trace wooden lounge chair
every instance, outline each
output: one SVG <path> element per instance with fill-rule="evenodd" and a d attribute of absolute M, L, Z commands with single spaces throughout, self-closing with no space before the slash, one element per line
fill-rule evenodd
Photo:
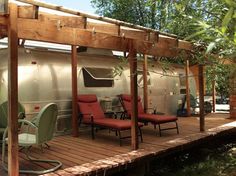
<path fill-rule="evenodd" d="M 157 124 L 159 128 L 159 133 L 161 137 L 162 133 L 162 131 L 167 130 L 176 129 L 178 134 L 179 134 L 179 132 L 177 120 L 178 120 L 176 116 L 164 115 L 153 114 L 145 113 L 142 104 L 141 99 L 142 98 L 138 97 L 138 121 L 143 123 L 146 124 L 150 122 L 151 123 L 155 126 L 154 127 L 155 129 Z M 131 96 L 126 94 L 122 94 L 117 96 L 119 97 L 119 98 L 124 110 L 127 117 L 129 118 L 131 114 Z M 175 127 L 167 128 L 161 128 L 161 124 L 165 124 L 163 123 L 175 123 Z"/>
<path fill-rule="evenodd" d="M 39 113 L 37 116 L 38 121 L 35 121 L 35 124 L 27 120 L 22 119 L 18 121 L 20 122 L 22 129 L 26 124 L 26 132 L 20 133 L 18 136 L 19 141 L 18 144 L 21 147 L 25 148 L 26 150 L 27 159 L 32 162 L 37 163 L 48 163 L 52 165 L 52 168 L 42 170 L 38 171 L 34 170 L 20 170 L 19 172 L 23 174 L 39 174 L 37 175 L 45 174 L 49 172 L 52 172 L 56 170 L 62 166 L 62 164 L 60 161 L 54 160 L 36 159 L 32 158 L 29 154 L 29 149 L 30 149 L 32 145 L 40 146 L 40 145 L 44 144 L 52 139 L 55 127 L 58 112 L 57 105 L 53 103 L 49 103 L 51 104 L 46 105 Z M 6 129 L 3 136 L 2 153 L 2 161 L 3 167 L 6 171 L 7 169 L 7 165 L 5 162 L 5 147 L 8 142 L 7 133 L 7 127 Z M 29 132 L 34 131 L 34 134 Z"/>
<path fill-rule="evenodd" d="M 120 144 L 121 146 L 121 140 L 126 138 L 130 138 L 130 136 L 121 136 L 121 131 L 131 130 L 131 121 L 129 120 L 122 120 L 110 118 L 105 117 L 104 113 L 97 99 L 96 95 L 91 94 L 89 95 L 78 95 L 78 107 L 80 112 L 79 115 L 80 119 L 84 124 L 91 125 L 91 135 L 93 140 L 95 138 L 94 133 L 95 126 L 96 127 L 100 127 L 116 131 L 116 135 L 118 132 Z M 141 127 L 143 126 L 140 122 L 138 125 L 140 139 L 143 141 Z"/>

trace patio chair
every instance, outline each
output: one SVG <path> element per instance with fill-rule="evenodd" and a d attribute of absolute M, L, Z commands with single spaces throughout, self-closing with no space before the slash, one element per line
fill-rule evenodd
<path fill-rule="evenodd" d="M 94 133 L 95 126 L 96 127 L 100 127 L 115 131 L 119 136 L 120 146 L 121 144 L 121 140 L 126 138 L 130 138 L 132 136 L 121 136 L 121 132 L 123 131 L 130 130 L 131 128 L 131 121 L 129 120 L 122 120 L 110 118 L 108 118 L 105 116 L 96 96 L 97 95 L 90 94 L 88 95 L 78 95 L 78 107 L 80 112 L 79 114 L 79 118 L 83 120 L 82 121 L 83 123 L 91 126 L 91 135 L 93 140 L 95 138 Z M 143 141 L 141 128 L 143 125 L 139 123 L 138 128 L 139 134 L 141 141 Z"/>
<path fill-rule="evenodd" d="M 159 128 L 159 133 L 160 137 L 162 135 L 162 131 L 175 129 L 177 130 L 177 134 L 179 134 L 179 132 L 177 120 L 178 120 L 176 116 L 164 115 L 155 114 L 145 113 L 142 104 L 141 99 L 142 98 L 138 97 L 138 120 L 139 122 L 143 122 L 145 124 L 152 123 L 154 126 L 155 129 L 157 124 Z M 119 98 L 124 110 L 127 117 L 129 118 L 131 115 L 131 96 L 126 94 L 122 94 L 117 96 L 119 97 Z M 175 123 L 175 127 L 163 128 L 161 128 L 161 124 L 165 124 L 166 123 Z"/>
<path fill-rule="evenodd" d="M 62 164 L 60 161 L 54 160 L 36 159 L 32 158 L 29 154 L 29 149 L 34 145 L 41 145 L 51 140 L 52 140 L 58 113 L 57 105 L 53 103 L 51 103 L 42 108 L 38 115 L 38 117 L 37 126 L 31 122 L 23 119 L 18 121 L 20 122 L 22 128 L 26 125 L 27 129 L 26 132 L 20 133 L 18 136 L 18 140 L 19 140 L 18 144 L 20 147 L 24 147 L 26 150 L 26 155 L 30 162 L 38 163 L 36 162 L 42 163 L 55 164 L 52 168 L 38 171 L 32 170 L 20 170 L 20 173 L 25 174 L 45 174 L 49 172 L 52 172 L 56 170 L 62 166 Z M 6 129 L 3 136 L 2 153 L 2 163 L 5 170 L 7 170 L 7 166 L 5 162 L 5 147 L 8 141 L 7 134 L 7 129 Z M 30 129 L 31 129 L 35 130 L 34 134 L 30 133 Z"/>
<path fill-rule="evenodd" d="M 0 133 L 2 136 L 4 132 L 7 127 L 8 119 L 8 101 L 3 102 L 0 106 Z M 25 110 L 22 104 L 20 103 L 18 103 L 18 114 L 20 113 L 22 114 L 19 116 L 17 116 L 21 119 L 25 118 Z"/>

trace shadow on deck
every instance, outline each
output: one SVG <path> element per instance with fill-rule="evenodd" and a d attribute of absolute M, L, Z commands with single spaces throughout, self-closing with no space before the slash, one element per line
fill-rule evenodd
<path fill-rule="evenodd" d="M 49 149 L 45 148 L 42 152 L 39 148 L 35 147 L 31 148 L 31 153 L 33 157 L 38 158 L 56 159 L 61 161 L 63 164 L 62 170 L 66 168 L 80 165 L 86 163 L 91 163 L 91 162 L 121 154 L 127 153 L 131 151 L 130 142 L 129 138 L 123 142 L 122 146 L 119 146 L 119 141 L 114 132 L 108 132 L 108 130 L 102 130 L 97 132 L 95 136 L 95 140 L 91 140 L 89 129 L 84 129 L 80 131 L 78 139 L 68 135 L 55 137 L 49 144 L 51 146 Z M 148 150 L 153 149 L 157 150 L 167 149 L 173 145 L 179 145 L 174 142 L 167 142 L 169 141 L 186 137 L 195 134 L 199 134 L 199 120 L 195 117 L 190 118 L 179 118 L 179 123 L 180 133 L 181 134 L 177 135 L 175 130 L 164 131 L 162 137 L 159 136 L 158 130 L 154 130 L 152 125 L 144 126 L 143 129 L 143 136 L 144 142 L 140 144 L 140 149 L 146 149 Z M 232 122 L 232 120 L 228 119 L 227 120 L 228 114 L 211 114 L 206 117 L 206 129 L 208 129 Z M 28 162 L 24 154 L 20 152 L 20 167 L 23 168 L 41 169 L 51 167 L 46 164 L 35 164 Z M 8 175 L 1 166 L 0 171 L 0 175 L 3 176 Z"/>

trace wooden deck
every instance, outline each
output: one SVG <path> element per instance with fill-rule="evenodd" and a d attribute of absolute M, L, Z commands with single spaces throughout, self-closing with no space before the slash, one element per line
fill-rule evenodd
<path fill-rule="evenodd" d="M 128 139 L 124 141 L 122 146 L 119 146 L 119 141 L 113 132 L 108 133 L 108 130 L 104 130 L 96 132 L 96 139 L 92 140 L 90 136 L 90 130 L 85 128 L 80 131 L 79 138 L 74 138 L 69 135 L 56 137 L 48 144 L 51 146 L 49 149 L 45 148 L 43 152 L 37 147 L 32 147 L 31 153 L 33 157 L 38 158 L 56 159 L 61 161 L 63 164 L 62 170 L 70 167 L 92 162 L 110 157 L 112 157 L 116 155 L 125 154 L 131 151 L 130 140 Z M 146 150 L 155 149 L 156 151 L 169 148 L 174 145 L 178 145 L 178 141 L 174 141 L 175 139 L 179 139 L 196 134 L 205 134 L 203 133 L 199 133 L 199 120 L 195 116 L 190 118 L 179 118 L 179 123 L 180 133 L 181 134 L 177 135 L 175 130 L 164 131 L 162 137 L 160 137 L 157 130 L 154 130 L 152 125 L 145 126 L 143 129 L 143 134 L 144 142 L 140 144 L 140 148 Z M 206 128 L 208 129 L 212 128 L 228 123 L 232 122 L 232 120 L 225 118 L 229 116 L 228 114 L 211 114 L 206 117 Z M 27 161 L 25 155 L 22 153 L 20 153 L 20 167 L 23 168 L 41 169 L 51 167 L 46 164 L 33 164 Z M 1 166 L 0 171 L 0 175 L 3 176 L 7 174 Z M 57 173 L 64 173 L 61 171 Z"/>

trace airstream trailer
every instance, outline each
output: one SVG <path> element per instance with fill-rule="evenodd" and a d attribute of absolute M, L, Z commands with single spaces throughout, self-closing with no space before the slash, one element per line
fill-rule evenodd
<path fill-rule="evenodd" d="M 71 84 L 71 60 L 70 51 L 30 47 L 20 47 L 19 52 L 18 83 L 19 87 L 19 101 L 23 104 L 26 109 L 27 118 L 30 118 L 39 112 L 40 108 L 50 102 L 56 102 L 59 108 L 59 114 L 57 124 L 57 131 L 68 131 L 71 127 L 71 101 L 72 97 Z M 130 92 L 130 72 L 127 64 L 121 74 L 114 77 L 113 70 L 120 62 L 119 58 L 113 55 L 112 51 L 92 49 L 88 48 L 85 52 L 78 52 L 78 94 L 92 93 L 96 94 L 99 98 L 102 105 L 105 111 L 121 111 L 117 96 L 118 94 Z M 157 109 L 157 111 L 169 114 L 175 114 L 180 105 L 185 94 L 185 72 L 183 67 L 176 67 L 170 72 L 163 73 L 163 72 L 156 62 L 150 62 L 148 70 L 148 84 L 149 106 Z M 0 66 L 0 103 L 7 101 L 7 81 L 7 65 L 8 51 L 6 47 L 0 50 L 1 59 Z M 142 62 L 138 63 L 138 90 L 141 97 L 143 96 Z M 190 76 L 190 90 L 191 94 L 196 95 L 196 87 L 194 78 Z"/>

